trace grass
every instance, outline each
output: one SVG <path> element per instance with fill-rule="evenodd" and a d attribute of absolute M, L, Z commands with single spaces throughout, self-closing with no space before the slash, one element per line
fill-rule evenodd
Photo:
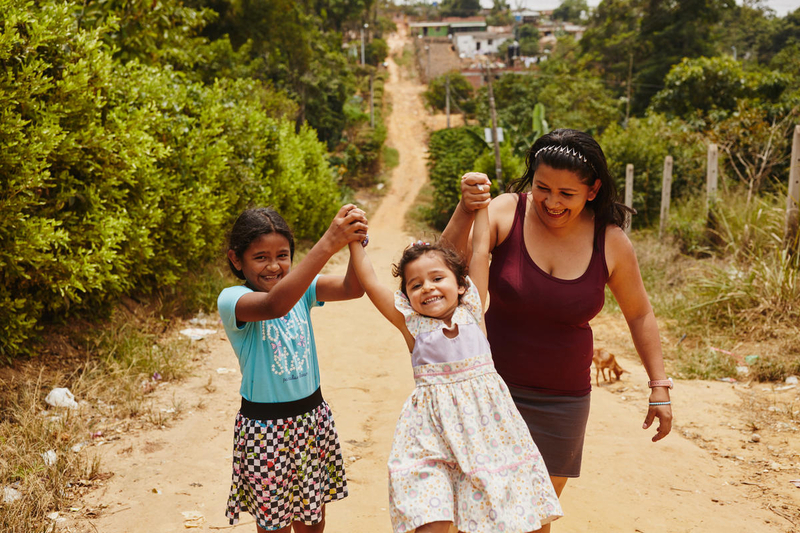
<path fill-rule="evenodd" d="M 187 375 L 197 351 L 196 345 L 176 332 L 186 323 L 181 320 L 191 309 L 214 310 L 217 293 L 231 282 L 220 264 L 206 272 L 187 276 L 180 287 L 138 302 L 126 300 L 104 324 L 85 322 L 51 334 L 38 357 L 0 369 L 0 484 L 6 497 L 19 497 L 14 501 L 0 504 L 0 530 L 11 533 L 56 531 L 56 522 L 47 516 L 68 508 L 70 503 L 104 477 L 101 463 L 92 452 L 92 443 L 118 430 L 124 431 L 134 421 L 158 427 L 166 426 L 187 408 L 174 398 L 169 409 L 162 410 L 154 406 L 150 396 L 162 383 L 181 379 Z M 45 398 L 54 387 L 68 387 L 78 402 L 78 409 L 47 406 Z"/>
<path fill-rule="evenodd" d="M 652 231 L 637 232 L 633 237 L 646 287 L 658 317 L 665 320 L 671 337 L 687 339 L 677 347 L 665 346 L 665 355 L 671 359 L 681 377 L 709 379 L 725 377 L 742 378 L 736 367 L 749 366 L 747 378 L 759 381 L 776 381 L 800 372 L 800 253 L 790 254 L 782 244 L 784 201 L 780 195 L 765 194 L 748 202 L 744 190 L 728 190 L 712 212 L 711 222 L 707 224 L 702 208 L 696 200 L 676 206 L 668 235 L 661 239 Z M 744 356 L 752 356 L 749 363 L 745 365 Z M 711 348 L 727 351 L 729 355 Z"/>

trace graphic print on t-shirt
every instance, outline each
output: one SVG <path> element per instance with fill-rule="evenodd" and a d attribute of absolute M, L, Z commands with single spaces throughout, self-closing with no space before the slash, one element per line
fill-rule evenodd
<path fill-rule="evenodd" d="M 296 379 L 307 374 L 309 363 L 310 348 L 309 337 L 309 329 L 307 320 L 294 312 L 290 312 L 289 314 L 279 319 L 282 327 L 277 327 L 270 321 L 261 324 L 266 329 L 265 333 L 271 347 L 273 354 L 272 372 L 276 375 L 288 377 L 288 379 Z"/>

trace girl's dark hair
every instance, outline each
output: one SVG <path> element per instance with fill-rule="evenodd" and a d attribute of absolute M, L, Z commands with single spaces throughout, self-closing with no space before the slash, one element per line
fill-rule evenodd
<path fill-rule="evenodd" d="M 583 183 L 590 186 L 599 179 L 601 184 L 596 197 L 587 203 L 594 213 L 598 230 L 612 224 L 624 227 L 634 210 L 619 202 L 618 194 L 614 180 L 610 174 L 604 153 L 595 139 L 587 133 L 572 129 L 557 129 L 536 140 L 528 152 L 526 159 L 526 170 L 523 176 L 509 184 L 509 189 L 515 192 L 523 192 L 531 187 L 538 165 L 543 164 L 555 169 L 572 171 L 579 175 Z"/>
<path fill-rule="evenodd" d="M 392 267 L 392 273 L 394 277 L 400 278 L 400 289 L 407 297 L 405 268 L 412 262 L 427 253 L 438 254 L 443 260 L 448 268 L 454 273 L 459 287 L 468 288 L 469 286 L 467 279 L 468 268 L 461 256 L 452 249 L 439 243 L 426 243 L 419 241 L 405 248 L 399 262 Z M 458 296 L 460 301 L 461 295 Z"/>
<path fill-rule="evenodd" d="M 229 235 L 229 249 L 233 251 L 239 260 L 252 242 L 262 235 L 277 233 L 283 236 L 288 240 L 290 247 L 290 259 L 293 259 L 295 245 L 292 232 L 287 223 L 276 211 L 270 208 L 250 208 L 242 212 L 234 223 Z M 236 268 L 228 258 L 228 263 L 232 273 L 241 279 L 245 279 L 244 273 Z"/>

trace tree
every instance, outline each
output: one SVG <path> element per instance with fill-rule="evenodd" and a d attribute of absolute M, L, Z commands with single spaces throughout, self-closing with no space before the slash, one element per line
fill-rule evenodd
<path fill-rule="evenodd" d="M 715 45 L 724 29 L 719 24 L 724 10 L 733 8 L 735 0 L 651 0 L 647 5 L 642 19 L 638 39 L 646 53 L 640 57 L 636 57 L 634 67 L 639 85 L 636 89 L 632 105 L 635 112 L 639 113 L 644 111 L 662 83 L 663 78 L 669 71 L 671 67 L 685 58 L 693 58 L 713 55 Z"/>
<path fill-rule="evenodd" d="M 476 15 L 480 11 L 482 7 L 479 0 L 442 0 L 440 8 L 443 16 L 454 17 L 468 17 Z"/>
<path fill-rule="evenodd" d="M 582 17 L 589 13 L 589 9 L 586 0 L 563 0 L 559 7 L 553 10 L 553 18 L 557 20 L 572 22 L 580 22 L 584 19 Z"/>
<path fill-rule="evenodd" d="M 764 69 L 752 70 L 745 70 L 741 64 L 728 55 L 719 57 L 702 57 L 694 59 L 685 59 L 671 69 L 664 80 L 665 87 L 654 96 L 651 107 L 655 112 L 662 112 L 672 116 L 687 118 L 694 116 L 704 120 L 712 112 L 721 112 L 724 116 L 735 111 L 739 100 L 745 98 L 759 98 L 773 102 L 779 98 L 784 89 L 790 85 L 792 77 L 777 72 Z"/>

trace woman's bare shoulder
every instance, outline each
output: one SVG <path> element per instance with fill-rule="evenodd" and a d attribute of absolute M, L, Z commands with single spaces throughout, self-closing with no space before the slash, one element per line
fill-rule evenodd
<path fill-rule="evenodd" d="M 492 199 L 490 206 L 490 215 L 494 212 L 500 213 L 504 213 L 511 209 L 515 208 L 519 200 L 519 195 L 515 193 L 504 193 Z"/>
<path fill-rule="evenodd" d="M 628 236 L 622 228 L 615 224 L 611 224 L 606 227 L 605 238 L 605 250 L 606 260 L 610 273 L 614 272 L 616 265 L 622 263 L 627 265 L 632 259 L 634 264 L 636 264 L 636 258 L 633 246 Z"/>
<path fill-rule="evenodd" d="M 489 215 L 491 232 L 490 243 L 490 249 L 494 249 L 499 244 L 503 242 L 510 232 L 514 219 L 517 205 L 519 201 L 519 195 L 515 193 L 504 193 L 493 199 L 489 207 Z"/>

